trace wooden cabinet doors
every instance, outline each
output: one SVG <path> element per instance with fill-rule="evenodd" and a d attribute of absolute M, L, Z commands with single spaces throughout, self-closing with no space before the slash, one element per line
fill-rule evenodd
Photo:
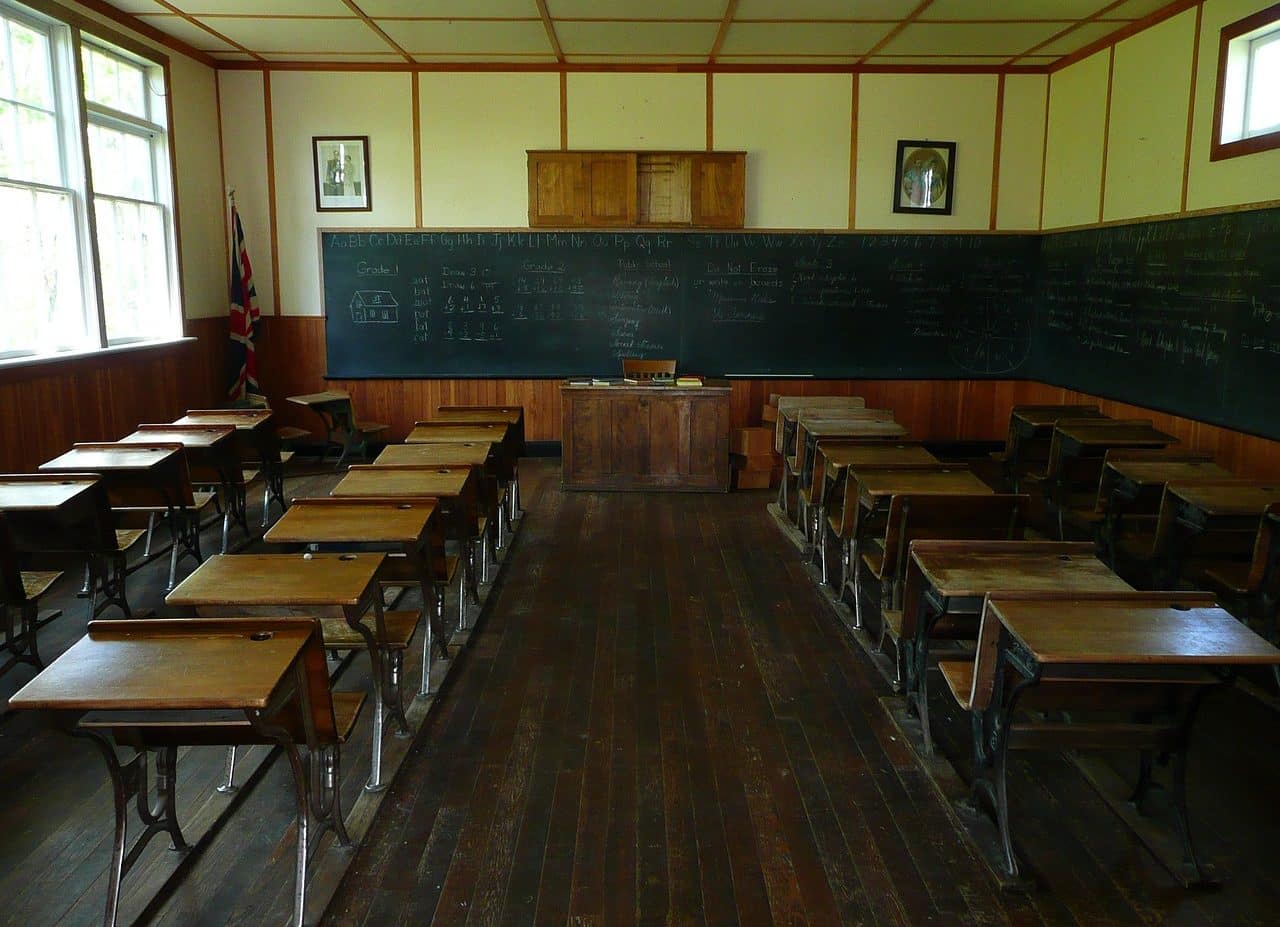
<path fill-rule="evenodd" d="M 691 173 L 691 218 L 693 226 L 742 228 L 745 220 L 745 154 L 740 152 L 725 153 L 706 153 L 694 155 Z"/>
<path fill-rule="evenodd" d="M 583 212 L 582 219 L 587 225 L 608 226 L 634 225 L 636 220 L 637 191 L 636 154 L 631 152 L 598 152 L 584 154 L 582 171 L 584 188 Z"/>
<path fill-rule="evenodd" d="M 529 221 L 531 226 L 568 226 L 580 224 L 582 215 L 583 175 L 582 154 L 563 152 L 530 152 L 528 156 L 529 198 Z"/>

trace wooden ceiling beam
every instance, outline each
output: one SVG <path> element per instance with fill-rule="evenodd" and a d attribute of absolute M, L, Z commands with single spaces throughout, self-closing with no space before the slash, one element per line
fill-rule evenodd
<path fill-rule="evenodd" d="M 707 60 L 709 64 L 714 64 L 720 53 L 735 15 L 739 0 L 727 0 L 726 7 L 723 15 Z"/>
<path fill-rule="evenodd" d="M 875 55 L 921 16 L 932 4 L 934 0 L 923 0 L 918 6 L 892 29 L 864 55 L 858 61 L 859 65 L 866 63 L 867 59 Z"/>
<path fill-rule="evenodd" d="M 1090 23 L 1097 21 L 1108 12 L 1124 4 L 1128 0 L 1114 0 L 1087 17 L 1077 21 L 1057 32 L 1018 55 L 1013 56 L 1005 63 L 1012 64 L 1023 58 L 1029 56 Z"/>
<path fill-rule="evenodd" d="M 396 42 L 380 27 L 352 0 L 342 0 L 349 10 L 360 19 L 398 54 L 402 56 L 406 61 L 413 61 L 412 56 Z"/>
<path fill-rule="evenodd" d="M 554 25 L 545 0 L 536 0 L 536 5 L 547 34 L 548 39 L 558 63 L 562 65 L 565 63 L 565 57 L 557 36 Z"/>

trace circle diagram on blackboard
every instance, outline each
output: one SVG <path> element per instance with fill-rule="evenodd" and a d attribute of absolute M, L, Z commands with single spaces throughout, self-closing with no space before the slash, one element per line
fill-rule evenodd
<path fill-rule="evenodd" d="M 1008 307 L 986 304 L 974 306 L 963 312 L 957 322 L 954 337 L 949 346 L 949 356 L 958 367 L 974 374 L 987 376 L 1011 373 L 1022 367 L 1030 354 L 1031 332 L 1029 321 Z"/>

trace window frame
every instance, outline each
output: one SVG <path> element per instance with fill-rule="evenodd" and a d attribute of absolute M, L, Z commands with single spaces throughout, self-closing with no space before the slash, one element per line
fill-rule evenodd
<path fill-rule="evenodd" d="M 1269 131 L 1249 135 L 1243 123 L 1240 137 L 1227 141 L 1222 141 L 1229 72 L 1234 64 L 1238 67 L 1243 58 L 1246 86 L 1241 90 L 1246 120 L 1254 41 L 1280 35 L 1280 3 L 1276 3 L 1247 17 L 1227 25 L 1220 30 L 1217 76 L 1211 132 L 1209 161 L 1214 162 L 1280 148 L 1280 125 Z"/>
<path fill-rule="evenodd" d="M 57 350 L 41 344 L 35 350 L 0 354 L 0 369 L 52 363 L 133 349 L 169 346 L 190 339 L 183 281 L 179 193 L 176 166 L 171 69 L 168 56 L 136 39 L 51 0 L 0 0 L 0 12 L 29 26 L 48 31 L 63 47 L 63 61 L 54 63 L 54 98 L 63 118 L 59 120 L 58 133 L 64 165 L 64 190 L 72 197 L 77 221 L 77 246 L 87 341 L 83 346 Z M 148 113 L 164 135 L 152 141 L 152 174 L 165 216 L 166 254 L 173 328 L 154 337 L 108 339 L 102 287 L 88 133 L 90 121 L 82 54 L 88 44 L 158 70 L 165 87 L 163 103 L 148 100 Z M 112 116 L 137 123 L 131 114 L 110 112 Z M 163 121 L 155 107 L 163 104 Z"/>

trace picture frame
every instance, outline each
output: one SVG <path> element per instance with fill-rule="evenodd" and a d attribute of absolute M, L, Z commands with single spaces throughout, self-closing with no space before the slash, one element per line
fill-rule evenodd
<path fill-rule="evenodd" d="M 953 210 L 956 154 L 956 143 L 924 140 L 898 140 L 893 195 L 893 212 L 900 213 L 935 215 L 951 215 Z"/>
<path fill-rule="evenodd" d="M 313 166 L 317 212 L 356 212 L 372 210 L 369 136 L 316 136 L 312 138 L 313 150 Z"/>

